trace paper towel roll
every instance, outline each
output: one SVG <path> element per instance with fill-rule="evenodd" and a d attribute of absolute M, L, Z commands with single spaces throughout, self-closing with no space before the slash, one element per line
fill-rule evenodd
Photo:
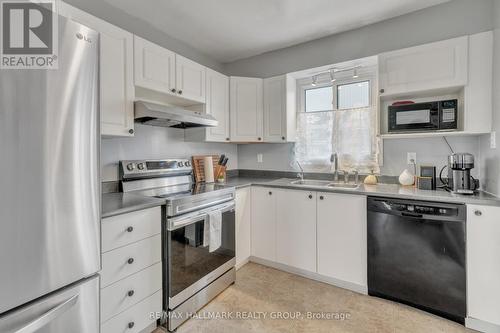
<path fill-rule="evenodd" d="M 205 182 L 208 183 L 212 183 L 215 181 L 214 180 L 213 160 L 211 156 L 206 156 L 208 157 L 204 157 L 204 168 Z"/>

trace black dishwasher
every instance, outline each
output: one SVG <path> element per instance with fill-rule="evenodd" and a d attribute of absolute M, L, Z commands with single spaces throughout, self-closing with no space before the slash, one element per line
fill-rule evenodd
<path fill-rule="evenodd" d="M 368 223 L 367 227 L 368 241 L 368 295 L 381 297 L 410 305 L 464 324 L 466 313 L 466 210 L 465 205 L 369 197 L 368 202 Z"/>

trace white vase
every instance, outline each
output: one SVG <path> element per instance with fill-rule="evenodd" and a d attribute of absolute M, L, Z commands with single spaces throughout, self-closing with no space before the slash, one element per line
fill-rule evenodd
<path fill-rule="evenodd" d="M 414 175 L 407 169 L 406 169 L 400 174 L 399 179 L 399 181 L 401 185 L 406 186 L 413 185 L 414 183 Z"/>

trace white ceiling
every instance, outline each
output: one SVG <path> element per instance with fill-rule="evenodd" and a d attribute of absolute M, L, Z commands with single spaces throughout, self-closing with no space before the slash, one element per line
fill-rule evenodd
<path fill-rule="evenodd" d="M 104 0 L 113 6 L 121 9 L 131 15 L 146 21 L 167 34 L 184 42 L 220 62 L 225 63 L 312 40 L 336 33 L 356 28 L 445 2 L 450 0 L 243 0 Z"/>

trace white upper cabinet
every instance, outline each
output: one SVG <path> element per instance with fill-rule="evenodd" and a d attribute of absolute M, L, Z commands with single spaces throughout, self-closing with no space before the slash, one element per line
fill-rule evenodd
<path fill-rule="evenodd" d="M 276 207 L 277 225 L 276 250 L 276 256 L 277 262 L 296 268 L 312 272 L 316 272 L 316 192 L 312 192 L 299 190 L 276 190 L 276 197 L 277 203 Z"/>
<path fill-rule="evenodd" d="M 491 129 L 493 106 L 493 83 L 493 31 L 485 32 L 469 36 L 469 53 L 468 82 L 464 90 L 464 101 L 465 105 L 464 120 L 464 131 L 468 133 L 489 133 Z"/>
<path fill-rule="evenodd" d="M 468 64 L 468 36 L 457 38 L 408 48 L 380 54 L 379 57 L 379 87 L 381 92 L 381 96 L 394 96 L 418 92 L 464 86 L 467 84 L 468 76 L 467 66 Z"/>
<path fill-rule="evenodd" d="M 251 254 L 256 257 L 274 262 L 276 261 L 276 235 L 277 231 L 276 226 L 276 189 L 272 188 L 258 187 L 251 187 Z"/>
<path fill-rule="evenodd" d="M 205 103 L 205 91 L 206 87 L 205 82 L 206 68 L 198 63 L 176 54 L 176 85 L 177 93 L 184 98 L 201 103 Z"/>
<path fill-rule="evenodd" d="M 236 77 L 230 77 L 230 134 L 231 141 L 242 142 L 263 142 L 263 80 L 258 78 Z"/>
<path fill-rule="evenodd" d="M 295 141 L 296 113 L 296 89 L 295 80 L 285 75 L 264 79 L 264 94 L 263 98 L 264 104 L 264 113 L 263 124 L 264 132 L 263 137 L 265 142 L 291 142 Z"/>
<path fill-rule="evenodd" d="M 480 320 L 493 325 L 500 326 L 500 285 L 499 281 L 500 273 L 500 220 L 499 222 L 500 211 L 500 207 L 487 206 L 467 205 L 467 303 L 468 317 L 474 319 Z"/>
<path fill-rule="evenodd" d="M 216 142 L 226 142 L 230 140 L 229 125 L 230 127 L 229 106 L 229 78 L 226 76 L 210 69 L 207 69 L 206 82 L 206 102 L 205 109 L 207 114 L 211 114 L 218 122 L 218 126 L 216 127 L 206 129 L 206 140 Z"/>
<path fill-rule="evenodd" d="M 367 282 L 367 269 L 366 200 L 366 196 L 331 193 L 325 193 L 317 192 L 317 218 L 318 274 L 333 278 L 342 283 L 354 284 L 353 288 L 361 292 L 366 292 Z"/>
<path fill-rule="evenodd" d="M 136 86 L 145 88 L 160 92 L 167 93 L 176 94 L 175 63 L 175 53 L 137 36 L 134 36 L 134 71 L 135 77 L 134 81 Z"/>
<path fill-rule="evenodd" d="M 108 136 L 133 136 L 134 132 L 134 112 L 133 107 L 134 93 L 133 70 L 133 35 L 126 31 L 65 3 L 61 2 L 59 11 L 60 15 L 67 17 L 100 33 L 100 100 L 101 122 L 101 135 Z"/>
<path fill-rule="evenodd" d="M 205 103 L 206 81 L 205 83 L 206 68 L 197 63 L 160 46 L 134 35 L 134 68 L 135 78 L 134 82 L 136 87 L 143 88 L 168 96 L 176 96 L 171 102 L 186 105 L 197 103 L 201 104 Z"/>

